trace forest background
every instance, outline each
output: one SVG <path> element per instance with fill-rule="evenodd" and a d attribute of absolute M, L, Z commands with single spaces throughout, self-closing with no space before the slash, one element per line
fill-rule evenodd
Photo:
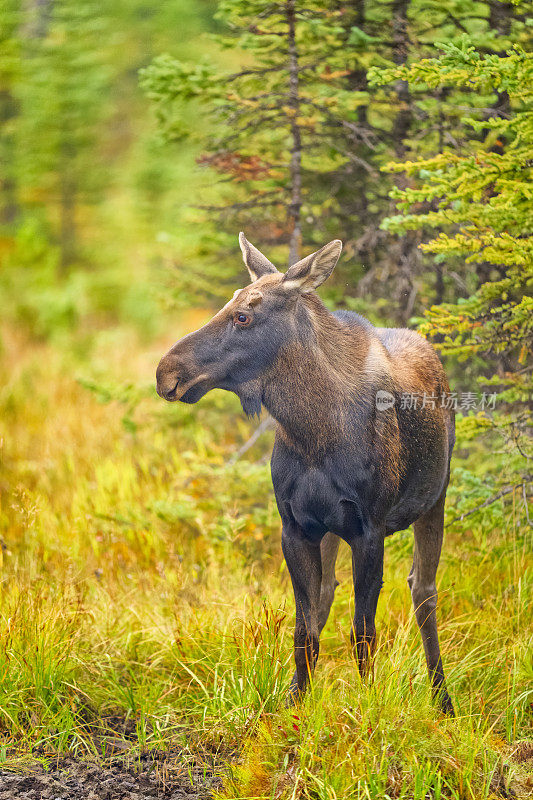
<path fill-rule="evenodd" d="M 480 797 L 529 789 L 531 695 L 531 441 L 533 145 L 531 3 L 494 0 L 367 0 L 358 3 L 249 0 L 75 3 L 71 0 L 2 0 L 0 22 L 0 546 L 0 677 L 0 761 L 7 766 L 65 751 L 104 759 L 108 720 L 122 719 L 135 749 L 180 745 L 185 762 L 209 750 L 234 764 L 222 790 L 225 797 Z M 343 258 L 321 294 L 327 305 L 356 310 L 380 325 L 416 327 L 439 347 L 457 401 L 458 429 L 440 579 L 443 646 L 459 720 L 441 720 L 431 705 L 406 584 L 412 546 L 409 530 L 388 540 L 385 585 L 379 612 L 381 635 L 373 681 L 363 687 L 347 652 L 352 600 L 348 553 L 341 556 L 336 604 L 327 628 L 314 692 L 301 716 L 282 708 L 290 669 L 291 587 L 281 559 L 279 524 L 269 477 L 270 427 L 246 420 L 235 398 L 214 391 L 195 407 L 163 404 L 155 395 L 154 374 L 158 359 L 176 339 L 204 322 L 247 279 L 236 241 L 240 229 L 281 268 L 335 237 L 344 240 Z"/>

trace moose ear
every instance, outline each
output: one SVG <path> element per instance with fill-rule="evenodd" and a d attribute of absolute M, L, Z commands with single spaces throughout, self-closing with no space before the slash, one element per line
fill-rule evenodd
<path fill-rule="evenodd" d="M 246 239 L 243 232 L 239 233 L 239 242 L 243 257 L 244 262 L 249 272 L 251 279 L 253 282 L 262 276 L 269 273 L 277 273 L 278 271 L 274 265 L 255 247 Z"/>
<path fill-rule="evenodd" d="M 289 268 L 285 274 L 281 284 L 287 289 L 297 289 L 304 293 L 310 292 L 322 284 L 331 274 L 339 258 L 342 248 L 342 242 L 338 240 L 333 240 L 316 252 L 304 258 Z"/>

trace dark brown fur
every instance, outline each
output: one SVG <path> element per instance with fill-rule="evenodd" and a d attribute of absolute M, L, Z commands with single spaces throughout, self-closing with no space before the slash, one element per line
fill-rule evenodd
<path fill-rule="evenodd" d="M 382 581 L 384 537 L 414 523 L 415 553 L 409 581 L 433 687 L 446 713 L 454 713 L 445 684 L 437 636 L 435 575 L 442 541 L 444 501 L 454 440 L 453 413 L 441 402 L 450 390 L 437 354 L 423 338 L 410 330 L 375 328 L 360 316 L 346 312 L 329 313 L 313 290 L 330 275 L 340 252 L 340 242 L 332 242 L 282 274 L 241 235 L 241 248 L 253 282 L 234 296 L 205 327 L 179 341 L 160 362 L 157 376 L 159 393 L 167 399 L 195 402 L 214 386 L 237 392 L 247 413 L 259 413 L 263 404 L 278 422 L 271 473 L 283 526 L 282 545 L 293 584 L 296 603 L 295 653 L 296 671 L 291 689 L 293 696 L 304 690 L 318 654 L 320 632 L 328 616 L 336 583 L 334 566 L 340 537 L 352 548 L 355 598 L 355 613 L 352 636 L 360 670 L 365 673 L 375 642 L 375 612 Z M 417 397 L 417 408 L 403 407 L 402 394 Z M 382 408 L 377 400 L 383 392 L 392 403 Z"/>

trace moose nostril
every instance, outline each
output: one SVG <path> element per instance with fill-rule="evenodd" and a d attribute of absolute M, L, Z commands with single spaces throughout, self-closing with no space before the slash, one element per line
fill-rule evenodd
<path fill-rule="evenodd" d="M 179 379 L 177 379 L 172 388 L 166 391 L 167 398 L 172 396 L 176 393 L 179 383 Z"/>
<path fill-rule="evenodd" d="M 164 399 L 172 399 L 175 395 L 181 379 L 174 377 L 157 375 L 156 392 Z"/>
<path fill-rule="evenodd" d="M 168 381 L 157 383 L 157 393 L 165 400 L 171 400 L 176 395 L 176 391 L 179 384 L 179 380 L 170 382 Z"/>
<path fill-rule="evenodd" d="M 170 351 L 161 358 L 156 370 L 156 386 L 158 395 L 165 400 L 172 401 L 179 399 L 180 392 L 180 388 L 187 379 L 186 370 L 175 353 Z"/>

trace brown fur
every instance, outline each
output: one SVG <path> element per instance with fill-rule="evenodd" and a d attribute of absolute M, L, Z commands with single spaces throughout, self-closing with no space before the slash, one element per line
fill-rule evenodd
<path fill-rule="evenodd" d="M 294 265 L 283 276 L 241 233 L 240 246 L 253 283 L 241 290 L 201 329 L 179 341 L 161 360 L 157 372 L 158 392 L 167 399 L 193 403 L 215 386 L 237 393 L 247 414 L 256 414 L 264 404 L 278 424 L 271 466 L 276 498 L 283 524 L 282 545 L 294 588 L 296 604 L 295 649 L 296 670 L 291 690 L 295 695 L 304 690 L 318 654 L 320 632 L 328 616 L 335 586 L 335 560 L 340 536 L 352 547 L 355 606 L 352 640 L 362 674 L 366 671 L 375 640 L 375 611 L 382 582 L 384 537 L 414 523 L 415 555 L 409 580 L 432 684 L 446 714 L 454 711 L 446 690 L 437 634 L 435 577 L 442 539 L 443 509 L 454 437 L 453 412 L 440 403 L 450 389 L 437 355 L 423 338 L 409 330 L 376 328 L 362 318 L 346 312 L 330 313 L 313 290 L 330 275 L 342 246 L 337 239 Z M 402 394 L 414 395 L 419 405 L 413 409 L 402 405 Z M 392 395 L 392 405 L 381 407 L 377 401 L 380 393 Z M 429 404 L 421 406 L 425 394 Z"/>

